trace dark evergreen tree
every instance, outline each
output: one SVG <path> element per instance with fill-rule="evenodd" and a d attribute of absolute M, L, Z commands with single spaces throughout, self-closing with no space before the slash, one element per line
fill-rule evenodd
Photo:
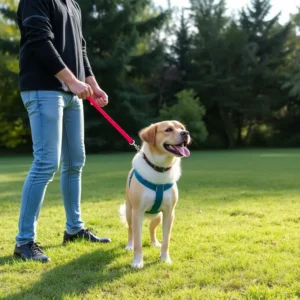
<path fill-rule="evenodd" d="M 153 116 L 153 109 L 150 102 L 154 97 L 156 92 L 146 88 L 145 81 L 163 62 L 163 47 L 155 34 L 162 26 L 168 17 L 168 12 L 151 12 L 150 0 L 116 0 L 112 1 L 102 0 L 91 1 L 81 0 L 79 2 L 82 10 L 84 35 L 87 42 L 87 48 L 92 67 L 99 84 L 109 95 L 109 105 L 105 109 L 128 133 L 135 137 L 138 131 L 149 122 Z M 98 113 L 87 106 L 86 115 L 86 129 L 87 135 L 86 142 L 89 149 L 119 149 L 124 148 L 126 142 Z"/>
<path fill-rule="evenodd" d="M 181 13 L 180 20 L 180 25 L 176 33 L 176 39 L 173 47 L 171 48 L 173 56 L 174 57 L 173 62 L 179 71 L 182 88 L 186 82 L 187 75 L 189 68 L 189 54 L 191 49 L 192 41 L 192 36 L 190 30 L 190 26 L 188 21 L 185 16 L 185 10 L 183 9 Z"/>
<path fill-rule="evenodd" d="M 198 93 L 206 108 L 206 120 L 210 134 L 217 135 L 226 141 L 228 147 L 240 146 L 250 136 L 251 130 L 258 121 L 265 121 L 267 117 L 271 117 L 273 111 L 282 107 L 285 99 L 280 88 L 282 77 L 278 70 L 283 64 L 287 52 L 285 44 L 289 31 L 289 25 L 283 27 L 278 24 L 278 15 L 269 21 L 265 20 L 270 9 L 269 0 L 252 0 L 252 9 L 242 10 L 239 24 L 227 18 L 225 12 L 225 1 L 205 0 L 191 0 L 193 16 L 197 30 L 194 41 L 194 48 L 192 57 L 193 67 L 189 79 L 189 83 Z M 246 131 L 244 137 L 242 131 Z"/>
<path fill-rule="evenodd" d="M 236 107 L 232 86 L 235 82 L 234 72 L 236 72 L 237 66 L 240 62 L 241 50 L 244 40 L 241 33 L 236 26 L 231 26 L 229 20 L 226 15 L 225 1 L 207 0 L 191 0 L 191 16 L 195 23 L 196 31 L 193 40 L 193 45 L 190 58 L 191 62 L 191 69 L 188 75 L 188 83 L 198 94 L 202 102 L 206 108 L 206 115 L 205 119 L 209 133 L 208 145 L 211 139 L 218 139 L 217 143 L 225 146 L 226 144 L 231 148 L 234 144 L 234 126 L 232 122 L 232 114 Z"/>
<path fill-rule="evenodd" d="M 165 58 L 164 62 L 158 70 L 152 75 L 151 79 L 148 83 L 151 87 L 151 89 L 158 91 L 152 105 L 156 107 L 156 114 L 158 115 L 160 110 L 164 105 L 171 106 L 177 103 L 178 101 L 176 94 L 184 89 L 186 85 L 186 77 L 188 72 L 189 62 L 188 55 L 190 50 L 192 38 L 189 30 L 189 22 L 187 21 L 184 13 L 186 9 L 182 9 L 179 19 L 178 20 L 174 13 L 172 22 L 168 25 L 164 32 L 169 42 L 168 50 L 165 54 Z"/>
<path fill-rule="evenodd" d="M 9 111 L 13 111 L 12 103 L 16 100 L 14 96 L 16 96 L 17 84 L 17 80 L 18 64 L 17 60 L 19 43 L 19 39 L 18 32 L 16 24 L 16 10 L 15 1 L 11 0 L 5 0 L 0 6 L 0 75 L 1 79 L 0 84 L 0 103 L 1 107 L 0 114 Z"/>
<path fill-rule="evenodd" d="M 298 147 L 300 143 L 300 38 L 299 34 L 300 26 L 300 8 L 298 8 L 298 12 L 291 16 L 291 21 L 292 29 L 289 37 L 286 46 L 291 50 L 286 60 L 287 62 L 283 70 L 283 75 L 286 77 L 282 86 L 284 92 L 287 92 L 288 96 L 288 100 L 286 104 L 274 117 L 272 121 L 272 127 L 275 133 L 276 133 L 273 139 L 272 145 L 277 146 L 293 146 Z"/>
<path fill-rule="evenodd" d="M 26 121 L 26 114 L 18 90 L 18 65 L 19 35 L 18 29 L 16 25 L 16 10 L 18 2 L 14 0 L 3 0 L 0 6 L 0 89 L 0 149 L 9 148 L 14 148 L 23 144 L 30 139 L 25 123 Z"/>
<path fill-rule="evenodd" d="M 290 36 L 288 45 L 292 50 L 291 54 L 288 58 L 288 62 L 289 66 L 287 74 L 286 80 L 283 86 L 283 88 L 288 90 L 290 97 L 300 101 L 300 34 L 299 36 L 300 28 L 300 8 L 298 8 L 298 12 L 292 15 L 292 23 L 293 29 Z"/>
<path fill-rule="evenodd" d="M 272 120 L 272 116 L 276 115 L 287 103 L 288 99 L 286 93 L 281 89 L 286 73 L 287 69 L 285 68 L 286 58 L 290 50 L 286 43 L 291 29 L 290 23 L 283 26 L 278 23 L 279 13 L 272 18 L 268 20 L 268 16 L 272 7 L 269 0 L 252 0 L 251 7 L 242 10 L 240 16 L 240 22 L 242 30 L 247 33 L 248 48 L 251 52 L 252 60 L 249 60 L 247 66 L 247 73 L 249 86 L 248 97 L 248 102 L 252 101 L 254 110 L 251 115 L 253 123 L 260 123 L 258 122 L 268 123 Z"/>

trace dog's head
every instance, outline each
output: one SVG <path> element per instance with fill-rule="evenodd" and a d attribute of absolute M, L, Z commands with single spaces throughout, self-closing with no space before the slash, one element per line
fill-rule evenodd
<path fill-rule="evenodd" d="M 187 157 L 191 154 L 187 147 L 191 140 L 189 133 L 185 128 L 184 125 L 177 121 L 164 121 L 157 123 L 153 124 L 143 129 L 138 133 L 143 142 L 148 144 L 151 148 L 155 152 L 168 154 L 170 156 L 183 157 Z"/>

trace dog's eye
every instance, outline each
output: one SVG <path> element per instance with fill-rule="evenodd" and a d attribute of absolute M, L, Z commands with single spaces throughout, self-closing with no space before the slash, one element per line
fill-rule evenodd
<path fill-rule="evenodd" d="M 164 131 L 167 132 L 172 132 L 173 130 L 173 128 L 168 128 Z"/>

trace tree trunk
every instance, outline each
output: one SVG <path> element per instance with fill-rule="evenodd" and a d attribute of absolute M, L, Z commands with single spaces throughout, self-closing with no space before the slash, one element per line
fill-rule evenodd
<path fill-rule="evenodd" d="M 231 149 L 235 147 L 235 143 L 233 126 L 232 122 L 230 118 L 229 112 L 227 112 L 223 109 L 221 108 L 219 109 L 224 125 L 224 126 L 228 141 L 228 148 Z"/>
<path fill-rule="evenodd" d="M 242 117 L 238 117 L 237 120 L 237 139 L 236 143 L 238 147 L 242 147 L 243 145 L 242 133 L 243 125 Z"/>
<path fill-rule="evenodd" d="M 251 135 L 254 125 L 254 120 L 252 120 L 254 119 L 250 120 L 248 127 L 247 132 L 245 139 L 245 144 L 247 144 Z"/>

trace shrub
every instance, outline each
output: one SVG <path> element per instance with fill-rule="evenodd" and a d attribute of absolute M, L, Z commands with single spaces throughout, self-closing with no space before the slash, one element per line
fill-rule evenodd
<path fill-rule="evenodd" d="M 170 107 L 164 106 L 160 111 L 160 120 L 177 120 L 185 125 L 187 129 L 190 133 L 193 141 L 196 145 L 198 145 L 207 139 L 207 130 L 203 118 L 205 114 L 205 109 L 200 103 L 200 101 L 193 90 L 184 90 L 176 94 L 176 97 L 178 101 L 177 103 Z"/>

